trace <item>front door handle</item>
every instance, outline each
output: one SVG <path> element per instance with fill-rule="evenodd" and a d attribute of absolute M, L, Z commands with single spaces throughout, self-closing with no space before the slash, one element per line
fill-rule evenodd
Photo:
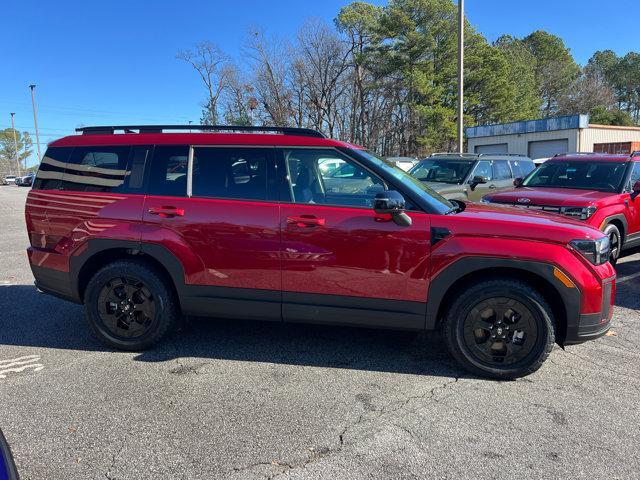
<path fill-rule="evenodd" d="M 179 208 L 172 206 L 163 206 L 159 207 L 152 207 L 148 209 L 148 213 L 159 216 L 162 218 L 170 218 L 178 216 L 184 216 L 184 209 Z"/>
<path fill-rule="evenodd" d="M 496 189 L 497 188 L 496 185 L 492 184 L 487 188 L 494 190 L 492 189 Z"/>
<path fill-rule="evenodd" d="M 286 221 L 287 225 L 298 226 L 296 227 L 304 228 L 321 226 L 325 226 L 325 219 L 316 217 L 312 215 L 301 215 L 299 216 L 290 216 L 286 217 Z"/>

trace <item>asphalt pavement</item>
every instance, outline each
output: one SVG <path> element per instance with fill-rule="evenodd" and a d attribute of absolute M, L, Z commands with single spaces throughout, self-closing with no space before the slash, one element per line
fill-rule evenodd
<path fill-rule="evenodd" d="M 463 372 L 450 357 L 438 336 L 373 330 L 218 320 L 194 320 L 154 349 L 143 353 L 124 353 L 106 348 L 93 338 L 85 324 L 82 307 L 36 292 L 26 257 L 27 238 L 24 223 L 25 187 L 0 186 L 0 426 L 14 451 L 17 466 L 23 479 L 264 479 L 569 478 L 640 478 L 640 447 L 640 253 L 625 257 L 618 266 L 618 293 L 611 334 L 593 342 L 554 351 L 538 373 L 513 382 L 498 382 L 475 378 Z"/>

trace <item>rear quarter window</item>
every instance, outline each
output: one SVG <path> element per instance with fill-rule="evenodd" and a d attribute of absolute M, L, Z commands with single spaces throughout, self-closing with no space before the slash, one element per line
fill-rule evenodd
<path fill-rule="evenodd" d="M 45 153 L 36 176 L 33 187 L 34 189 L 49 190 L 58 190 L 65 171 L 66 165 L 73 150 L 73 147 L 49 147 Z"/>
<path fill-rule="evenodd" d="M 60 188 L 62 190 L 106 192 L 114 192 L 123 191 L 125 182 L 130 173 L 127 169 L 130 147 L 126 146 L 113 147 L 76 147 L 67 162 Z"/>

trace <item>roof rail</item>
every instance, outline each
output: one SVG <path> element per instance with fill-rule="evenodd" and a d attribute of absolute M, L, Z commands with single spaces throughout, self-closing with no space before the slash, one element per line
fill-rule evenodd
<path fill-rule="evenodd" d="M 527 157 L 523 154 L 511 153 L 468 153 L 446 152 L 437 152 L 430 155 L 431 157 L 436 156 L 447 156 L 470 157 L 495 156 L 518 157 Z"/>
<path fill-rule="evenodd" d="M 570 156 L 591 155 L 610 155 L 612 154 L 601 152 L 566 152 L 564 153 L 558 153 L 554 154 L 552 158 L 553 158 L 561 156 Z"/>
<path fill-rule="evenodd" d="M 76 128 L 76 131 L 85 134 L 113 134 L 117 131 L 123 131 L 129 133 L 162 133 L 166 130 L 179 130 L 220 132 L 224 131 L 229 132 L 272 132 L 287 135 L 326 138 L 324 134 L 316 130 L 305 128 L 268 126 L 245 126 L 223 125 L 115 125 L 111 126 L 93 126 Z"/>
<path fill-rule="evenodd" d="M 430 157 L 439 156 L 445 156 L 466 157 L 478 157 L 483 155 L 484 154 L 473 153 L 469 153 L 447 152 L 435 152 L 430 155 Z"/>

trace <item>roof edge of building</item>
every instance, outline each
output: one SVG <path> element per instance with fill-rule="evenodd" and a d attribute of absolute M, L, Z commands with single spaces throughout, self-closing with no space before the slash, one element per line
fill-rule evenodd
<path fill-rule="evenodd" d="M 625 130 L 640 131 L 640 126 L 625 126 L 611 125 L 593 124 L 589 123 L 588 128 L 606 129 L 617 130 Z"/>

